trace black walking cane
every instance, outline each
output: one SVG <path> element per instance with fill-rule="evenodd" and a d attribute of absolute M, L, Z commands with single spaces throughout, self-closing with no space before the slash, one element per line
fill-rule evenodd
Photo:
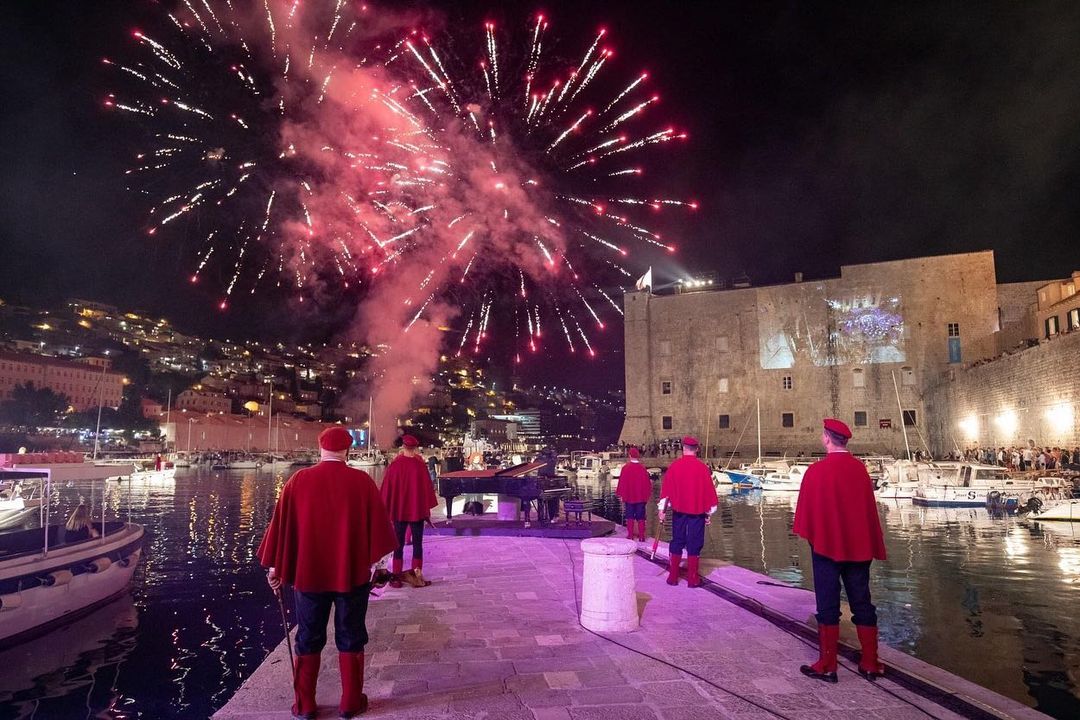
<path fill-rule="evenodd" d="M 287 619 L 283 597 L 279 586 L 274 592 L 277 599 L 286 636 L 285 640 L 288 652 L 293 682 L 294 694 L 294 700 L 299 700 L 296 698 L 297 686 L 297 681 L 296 668 L 293 653 L 291 639 L 291 634 Z"/>

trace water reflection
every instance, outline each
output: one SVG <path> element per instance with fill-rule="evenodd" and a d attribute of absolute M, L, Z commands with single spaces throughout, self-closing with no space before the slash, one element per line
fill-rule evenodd
<path fill-rule="evenodd" d="M 1062 719 L 1080 717 L 1080 619 L 1075 612 L 1080 578 L 1080 529 L 1074 525 L 992 517 L 983 509 L 918 508 L 903 500 L 879 504 L 890 561 L 873 565 L 872 588 L 878 608 L 884 642 Z M 812 589 L 809 551 L 805 542 L 791 533 L 796 493 L 723 492 L 717 516 L 709 528 L 703 556 L 731 562 Z M 580 488 L 583 493 L 602 499 L 611 489 L 602 482 Z M 621 517 L 618 503 L 605 499 L 613 518 Z M 656 529 L 655 506 L 649 506 L 649 530 Z"/>
<path fill-rule="evenodd" d="M 181 470 L 174 479 L 112 483 L 105 489 L 75 482 L 54 491 L 53 521 L 64 517 L 83 499 L 93 498 L 97 517 L 104 501 L 109 517 L 130 518 L 146 526 L 143 559 L 135 575 L 129 595 L 80 621 L 0 655 L 0 719 L 69 717 L 132 718 L 177 718 L 210 717 L 284 637 L 279 614 L 255 561 L 255 552 L 285 478 L 267 473 Z"/>
<path fill-rule="evenodd" d="M 28 643 L 0 652 L 0 666 L 3 670 L 3 689 L 0 693 L 0 706 L 5 717 L 31 718 L 62 717 L 92 717 L 101 708 L 116 709 L 120 695 L 116 687 L 124 674 L 137 671 L 126 662 L 136 642 L 138 616 L 133 599 L 126 596 L 51 634 L 48 642 Z M 128 717 L 122 712 L 115 712 L 108 717 Z"/>

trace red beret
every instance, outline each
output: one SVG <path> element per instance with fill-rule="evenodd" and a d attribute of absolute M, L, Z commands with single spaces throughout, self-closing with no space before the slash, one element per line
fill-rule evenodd
<path fill-rule="evenodd" d="M 353 445 L 353 439 L 350 433 L 343 426 L 334 426 L 323 431 L 318 438 L 319 444 L 322 449 L 334 452 L 339 452 L 347 450 Z"/>
<path fill-rule="evenodd" d="M 637 447 L 630 447 L 627 452 L 629 458 L 640 458 L 640 452 Z"/>
<path fill-rule="evenodd" d="M 698 447 L 699 443 L 697 439 L 692 436 L 684 436 L 682 439 L 682 445 L 685 447 Z"/>
<path fill-rule="evenodd" d="M 419 447 L 420 444 L 417 438 L 409 434 L 405 434 L 402 438 L 402 446 L 409 448 L 414 448 Z"/>
<path fill-rule="evenodd" d="M 846 424 L 839 420 L 832 418 L 826 418 L 823 422 L 823 427 L 831 432 L 848 439 L 852 438 L 852 432 Z"/>

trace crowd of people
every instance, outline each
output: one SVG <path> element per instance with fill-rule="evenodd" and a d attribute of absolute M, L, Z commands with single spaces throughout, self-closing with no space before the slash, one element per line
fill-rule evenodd
<path fill-rule="evenodd" d="M 1061 447 L 1039 446 L 1030 440 L 1027 446 L 993 447 L 974 446 L 961 451 L 954 451 L 949 459 L 959 459 L 1002 467 L 1015 471 L 1031 471 L 1080 470 L 1080 447 L 1075 447 L 1071 450 Z"/>

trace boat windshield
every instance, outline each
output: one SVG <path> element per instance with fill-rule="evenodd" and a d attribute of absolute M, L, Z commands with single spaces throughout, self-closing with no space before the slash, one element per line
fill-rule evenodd
<path fill-rule="evenodd" d="M 978 469 L 975 476 L 977 480 L 1004 480 L 1008 478 L 1004 470 L 998 469 Z"/>

